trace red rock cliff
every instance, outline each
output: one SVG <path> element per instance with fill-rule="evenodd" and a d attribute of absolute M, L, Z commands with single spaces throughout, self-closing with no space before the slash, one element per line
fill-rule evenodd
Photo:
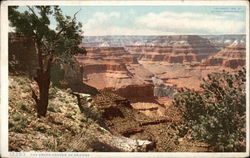
<path fill-rule="evenodd" d="M 198 36 L 192 35 L 187 36 L 183 35 L 184 36 L 170 36 L 165 40 L 169 42 L 168 43 L 168 44 L 164 46 L 141 46 L 127 47 L 128 52 L 132 54 L 137 56 L 139 60 L 154 61 L 163 61 L 171 63 L 175 63 L 194 62 L 198 62 L 212 54 L 216 53 L 218 50 L 206 39 L 202 38 Z"/>
<path fill-rule="evenodd" d="M 204 66 L 205 65 L 212 66 L 222 66 L 229 67 L 233 69 L 234 69 L 240 66 L 244 66 L 246 62 L 246 49 L 244 44 L 241 44 L 236 41 L 235 42 L 227 47 L 221 51 L 220 51 L 214 55 L 211 56 L 207 59 L 203 61 Z"/>

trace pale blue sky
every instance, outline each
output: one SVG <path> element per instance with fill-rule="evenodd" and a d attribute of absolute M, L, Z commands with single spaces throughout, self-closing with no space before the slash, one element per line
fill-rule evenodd
<path fill-rule="evenodd" d="M 71 16 L 80 9 L 82 10 L 77 15 L 77 20 L 83 23 L 84 35 L 157 35 L 180 34 L 245 34 L 245 7 L 241 6 L 61 6 L 63 13 Z M 55 21 L 52 20 L 51 27 L 55 27 Z M 25 8 L 19 8 L 22 10 Z"/>

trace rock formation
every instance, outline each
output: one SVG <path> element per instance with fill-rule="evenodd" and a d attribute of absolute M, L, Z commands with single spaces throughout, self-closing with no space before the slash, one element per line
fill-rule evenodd
<path fill-rule="evenodd" d="M 88 37 L 82 45 L 87 47 L 87 56 L 77 56 L 77 60 L 81 64 L 84 74 L 83 79 L 84 83 L 97 88 L 112 91 L 133 101 L 146 101 L 167 96 L 172 97 L 178 88 L 190 88 L 198 90 L 202 78 L 207 76 L 207 74 L 218 70 L 218 67 L 211 68 L 210 66 L 221 66 L 229 68 L 235 68 L 245 64 L 245 49 L 244 44 L 245 36 L 241 35 L 205 35 L 201 36 L 193 35 L 172 35 L 168 36 L 110 36 Z M 235 38 L 239 41 L 237 45 L 233 44 L 220 51 L 226 44 L 231 44 Z M 154 76 L 163 82 L 161 83 L 155 83 Z"/>
<path fill-rule="evenodd" d="M 236 69 L 235 68 L 245 65 L 246 50 L 245 45 L 245 35 L 206 35 L 202 36 L 190 35 L 173 35 L 171 36 L 112 36 L 86 37 L 82 45 L 86 47 L 87 55 L 80 55 L 74 56 L 79 64 L 73 65 L 63 65 L 59 66 L 64 70 L 64 80 L 66 80 L 74 91 L 94 94 L 98 93 L 96 89 L 112 91 L 133 101 L 148 101 L 165 96 L 172 97 L 178 88 L 184 87 L 198 89 L 202 78 L 207 74 L 217 70 L 219 67 Z M 32 74 L 30 67 L 35 67 L 36 57 L 34 53 L 34 49 L 31 39 L 15 35 L 9 35 L 10 50 L 9 59 L 10 70 L 15 69 L 22 69 Z M 58 72 L 56 69 L 52 76 L 52 80 L 59 77 Z M 155 83 L 154 77 L 157 77 L 163 83 Z M 31 43 L 29 48 L 27 43 Z M 229 46 L 225 47 L 228 43 Z"/>
<path fill-rule="evenodd" d="M 203 61 L 203 64 L 210 66 L 221 66 L 228 67 L 234 69 L 240 66 L 244 66 L 246 62 L 246 50 L 245 45 L 239 42 L 240 41 L 235 41 L 235 42 L 228 46 L 224 49 L 220 51 L 214 55 L 211 56 L 207 59 Z"/>
<path fill-rule="evenodd" d="M 153 75 L 148 71 L 141 65 L 138 63 L 137 58 L 133 56 L 126 52 L 125 48 L 113 47 L 115 48 L 107 47 L 102 47 L 98 48 L 87 48 L 87 52 L 88 52 L 86 56 L 76 56 L 76 58 L 80 64 L 82 68 L 84 76 L 83 77 L 83 82 L 98 89 L 103 90 L 103 89 L 115 92 L 118 94 L 131 100 L 137 100 L 143 98 L 152 99 L 154 98 L 153 91 L 153 87 L 151 82 L 150 84 L 150 77 Z"/>
<path fill-rule="evenodd" d="M 164 41 L 165 41 L 166 44 L 162 46 L 140 46 L 139 48 L 135 47 L 136 48 L 132 47 L 128 48 L 128 50 L 131 54 L 135 54 L 139 56 L 139 60 L 154 61 L 161 61 L 171 63 L 176 63 L 195 62 L 199 62 L 203 59 L 210 55 L 215 53 L 217 50 L 207 39 L 194 35 L 181 35 L 179 36 L 169 36 L 165 39 L 160 39 Z"/>

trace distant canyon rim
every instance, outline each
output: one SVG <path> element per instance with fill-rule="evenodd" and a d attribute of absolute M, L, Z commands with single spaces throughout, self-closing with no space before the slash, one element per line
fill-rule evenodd
<path fill-rule="evenodd" d="M 214 72 L 219 72 L 223 70 L 228 71 L 233 71 L 238 68 L 244 66 L 246 61 L 246 48 L 245 43 L 246 39 L 245 35 L 172 35 L 170 36 L 90 36 L 84 37 L 81 47 L 85 47 L 87 51 L 87 55 L 77 55 L 76 58 L 83 71 L 83 82 L 100 90 L 109 90 L 128 99 L 132 102 L 154 102 L 163 103 L 167 100 L 172 98 L 179 88 L 188 88 L 198 90 L 203 78 L 206 78 L 207 74 Z"/>

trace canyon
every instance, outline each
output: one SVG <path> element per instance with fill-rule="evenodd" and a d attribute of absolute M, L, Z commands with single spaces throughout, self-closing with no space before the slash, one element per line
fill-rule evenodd
<path fill-rule="evenodd" d="M 188 137 L 178 139 L 171 136 L 178 132 L 173 126 L 182 119 L 178 109 L 174 106 L 172 101 L 179 89 L 186 88 L 200 91 L 201 80 L 211 73 L 225 71 L 233 72 L 246 65 L 246 47 L 244 35 L 199 36 L 193 35 L 174 35 L 172 36 L 113 36 L 85 37 L 81 46 L 87 50 L 87 55 L 74 55 L 76 61 L 73 65 L 54 63 L 51 70 L 51 96 L 48 112 L 48 117 L 43 120 L 34 120 L 35 113 L 30 95 L 29 82 L 28 76 L 32 76 L 37 65 L 32 42 L 29 38 L 9 36 L 9 64 L 11 75 L 9 79 L 10 101 L 11 130 L 9 137 L 10 142 L 9 149 L 16 151 L 29 150 L 34 148 L 42 151 L 48 138 L 52 141 L 58 137 L 57 132 L 61 131 L 60 135 L 66 138 L 63 144 L 59 145 L 58 151 L 166 151 L 210 151 L 210 145 L 196 142 L 192 143 L 188 142 Z M 17 123 L 14 117 L 17 111 L 21 112 L 26 120 L 30 121 L 26 124 L 20 124 L 25 128 L 15 128 Z M 69 84 L 65 87 L 59 88 L 53 83 L 56 77 L 59 82 L 62 75 L 63 81 Z M 34 139 L 45 144 L 37 143 L 39 148 L 21 144 L 26 140 L 33 143 Z M 25 101 L 26 108 L 18 107 L 14 100 Z M 28 73 L 26 77 L 15 76 L 14 72 L 23 72 Z M 54 132 L 55 138 L 51 134 L 50 129 L 58 129 Z M 34 133 L 25 136 L 26 129 Z M 90 150 L 84 147 L 89 143 L 91 147 Z M 53 150 L 48 145 L 47 150 Z M 91 141 L 87 138 L 96 138 Z"/>
<path fill-rule="evenodd" d="M 209 73 L 224 71 L 233 71 L 240 67 L 245 66 L 246 56 L 245 35 L 204 35 L 200 36 L 196 35 L 172 35 L 170 36 L 93 36 L 85 37 L 81 46 L 87 49 L 87 55 L 79 55 L 75 56 L 82 70 L 83 77 L 82 79 L 84 83 L 99 90 L 110 91 L 123 97 L 128 99 L 134 109 L 139 111 L 150 117 L 159 116 L 164 116 L 166 111 L 169 107 L 174 96 L 180 88 L 187 88 L 196 90 L 200 90 L 200 86 L 202 79 L 207 77 Z"/>
<path fill-rule="evenodd" d="M 200 36 L 196 35 L 173 35 L 169 36 L 93 36 L 85 37 L 81 46 L 86 48 L 87 52 L 87 56 L 81 55 L 75 56 L 83 71 L 83 82 L 100 90 L 109 90 L 126 98 L 133 102 L 142 101 L 151 101 L 163 97 L 172 97 L 179 88 L 189 88 L 198 90 L 201 82 L 209 73 L 222 71 L 223 70 L 232 71 L 237 68 L 245 65 L 246 51 L 244 35 L 204 35 Z"/>
<path fill-rule="evenodd" d="M 64 79 L 68 81 L 69 87 L 76 91 L 90 94 L 94 93 L 98 90 L 111 91 L 129 100 L 134 108 L 150 116 L 154 114 L 163 115 L 166 108 L 170 103 L 172 99 L 179 89 L 184 88 L 199 90 L 202 79 L 207 77 L 207 75 L 213 72 L 228 71 L 233 71 L 241 67 L 246 65 L 246 35 L 240 35 L 170 35 L 168 36 L 85 36 L 80 46 L 86 49 L 88 55 L 81 55 L 79 54 L 74 56 L 78 63 L 73 66 L 65 65 L 58 67 L 63 67 L 64 73 Z M 36 55 L 33 54 L 34 48 L 31 44 L 33 40 L 19 36 L 10 36 L 10 53 L 9 55 L 10 61 L 20 61 L 16 63 L 9 62 L 11 68 L 27 70 L 31 76 L 35 69 L 29 69 L 28 65 L 35 68 Z M 16 48 L 23 48 L 18 50 Z"/>

